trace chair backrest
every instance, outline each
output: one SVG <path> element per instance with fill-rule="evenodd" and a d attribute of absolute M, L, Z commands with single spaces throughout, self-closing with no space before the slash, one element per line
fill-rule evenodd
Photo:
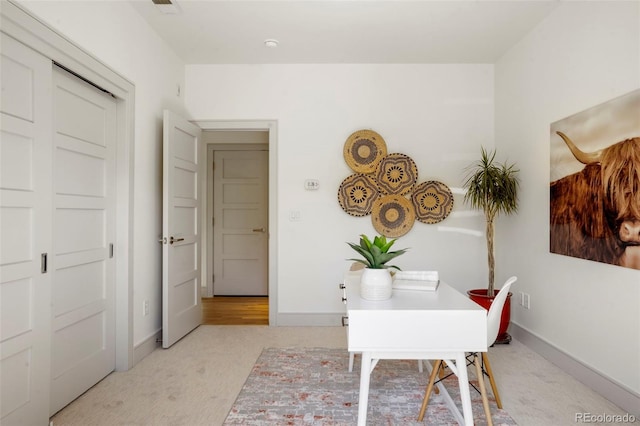
<path fill-rule="evenodd" d="M 492 302 L 487 315 L 487 346 L 492 346 L 497 338 L 500 325 L 502 311 L 512 284 L 517 280 L 517 277 L 511 276 L 505 283 Z"/>

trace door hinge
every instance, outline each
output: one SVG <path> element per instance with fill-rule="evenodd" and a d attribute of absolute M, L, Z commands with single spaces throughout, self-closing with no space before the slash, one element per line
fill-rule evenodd
<path fill-rule="evenodd" d="M 109 258 L 113 258 L 114 256 L 114 245 L 115 244 L 111 243 L 109 245 Z"/>

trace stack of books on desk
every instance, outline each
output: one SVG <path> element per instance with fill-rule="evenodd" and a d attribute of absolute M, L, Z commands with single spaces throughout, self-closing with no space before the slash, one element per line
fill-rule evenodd
<path fill-rule="evenodd" d="M 395 273 L 393 284 L 393 289 L 411 290 L 434 291 L 436 290 L 439 284 L 439 280 L 438 271 L 399 271 Z"/>

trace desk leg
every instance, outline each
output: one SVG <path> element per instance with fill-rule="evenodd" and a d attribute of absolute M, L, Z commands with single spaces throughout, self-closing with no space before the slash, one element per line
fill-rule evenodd
<path fill-rule="evenodd" d="M 456 357 L 456 362 L 460 391 L 460 395 L 462 404 L 464 420 L 466 426 L 474 426 L 470 393 L 466 363 L 465 353 L 459 353 Z"/>
<path fill-rule="evenodd" d="M 358 418 L 357 426 L 366 426 L 366 420 L 368 404 L 368 396 L 370 383 L 371 363 L 371 354 L 368 352 L 363 352 L 361 358 L 361 371 L 359 395 Z"/>

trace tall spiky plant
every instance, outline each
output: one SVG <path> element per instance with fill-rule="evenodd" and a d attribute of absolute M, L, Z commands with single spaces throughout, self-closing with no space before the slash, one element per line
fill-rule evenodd
<path fill-rule="evenodd" d="M 397 239 L 394 239 L 387 241 L 386 237 L 382 235 L 374 237 L 373 242 L 365 235 L 361 233 L 360 238 L 359 245 L 352 243 L 346 243 L 352 248 L 361 255 L 362 255 L 364 259 L 347 259 L 362 263 L 369 269 L 383 269 L 390 268 L 401 269 L 396 266 L 390 265 L 386 265 L 387 262 L 406 252 L 407 249 L 403 249 L 395 251 L 388 251 Z"/>
<path fill-rule="evenodd" d="M 481 159 L 467 167 L 467 175 L 463 186 L 467 189 L 464 199 L 473 208 L 483 210 L 486 222 L 486 239 L 488 255 L 488 264 L 489 270 L 487 294 L 490 298 L 494 295 L 495 263 L 494 238 L 494 221 L 500 212 L 508 215 L 516 212 L 518 208 L 518 198 L 519 180 L 517 176 L 518 171 L 513 164 L 499 163 L 495 161 L 496 151 L 489 152 L 482 147 L 481 152 Z"/>

